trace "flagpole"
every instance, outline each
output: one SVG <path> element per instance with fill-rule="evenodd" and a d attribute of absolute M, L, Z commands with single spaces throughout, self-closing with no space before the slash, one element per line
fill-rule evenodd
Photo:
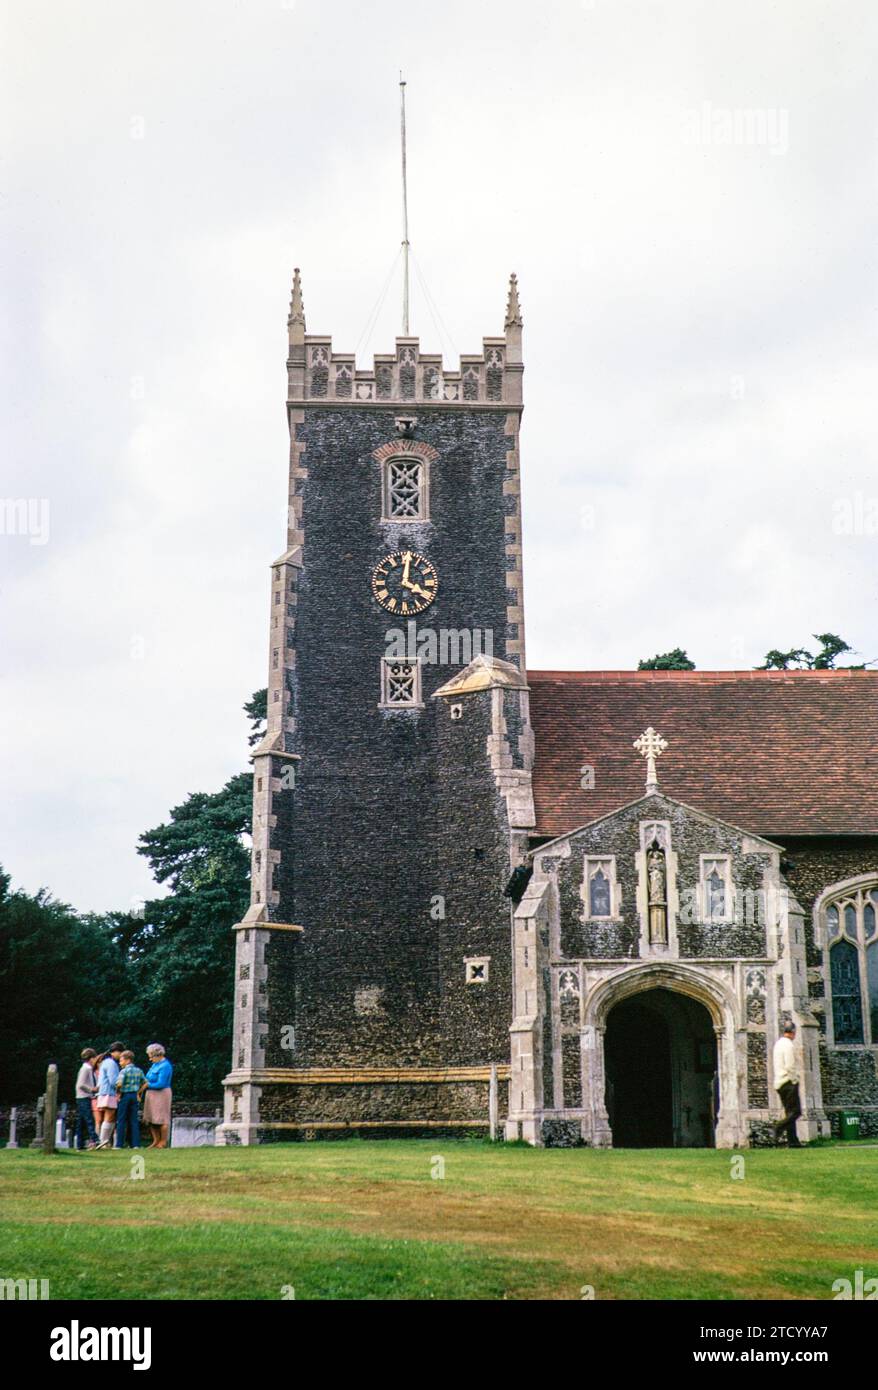
<path fill-rule="evenodd" d="M 409 246 L 408 223 L 407 189 L 406 138 L 405 90 L 406 84 L 400 71 L 401 129 L 402 178 L 403 214 L 403 336 L 409 336 L 409 296 L 410 292 L 409 273 Z"/>

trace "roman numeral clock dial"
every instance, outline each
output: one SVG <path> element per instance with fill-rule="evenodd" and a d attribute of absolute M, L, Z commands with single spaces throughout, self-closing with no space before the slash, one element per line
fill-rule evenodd
<path fill-rule="evenodd" d="M 432 603 L 438 590 L 438 577 L 435 567 L 425 556 L 416 551 L 406 550 L 388 554 L 375 567 L 372 577 L 372 593 L 379 605 L 387 611 L 398 616 L 411 616 L 421 613 Z"/>

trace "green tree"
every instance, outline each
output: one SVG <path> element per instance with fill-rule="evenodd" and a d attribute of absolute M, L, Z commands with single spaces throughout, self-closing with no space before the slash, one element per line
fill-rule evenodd
<path fill-rule="evenodd" d="M 252 746 L 260 741 L 264 735 L 267 718 L 267 687 L 255 692 L 249 701 L 245 703 L 243 708 L 251 723 L 251 732 L 248 739 L 249 745 Z"/>
<path fill-rule="evenodd" d="M 202 1099 L 217 1091 L 230 1065 L 234 958 L 234 927 L 247 911 L 250 895 L 250 838 L 252 809 L 252 773 L 239 773 L 217 793 L 193 793 L 170 813 L 168 821 L 142 834 L 137 851 L 147 859 L 157 882 L 168 886 L 168 895 L 146 902 L 141 922 L 123 924 L 118 933 L 131 962 L 136 1001 L 128 1019 L 128 1034 L 139 1047 L 153 1040 L 162 1041 L 175 1064 L 175 1088 L 179 1094 Z M 250 744 L 263 737 L 267 695 L 265 690 L 256 692 L 244 707 L 251 724 Z"/>
<path fill-rule="evenodd" d="M 792 649 L 785 652 L 778 649 L 771 649 L 766 655 L 763 665 L 754 669 L 764 670 L 775 669 L 783 670 L 792 669 L 811 669 L 813 665 L 813 655 L 805 649 Z"/>
<path fill-rule="evenodd" d="M 124 953 L 106 920 L 96 915 L 80 915 L 42 890 L 34 895 L 10 891 L 10 878 L 0 870 L 0 996 L 4 1000 L 0 1016 L 0 1056 L 4 1057 L 0 1079 L 0 1099 L 13 1104 L 34 1100 L 44 1089 L 47 1064 L 54 1060 L 59 1066 L 60 1099 L 70 1101 L 81 1047 L 92 1046 L 98 1051 L 112 1041 L 129 1004 L 128 967 Z"/>
<path fill-rule="evenodd" d="M 655 656 L 647 660 L 640 660 L 638 664 L 638 670 L 696 670 L 694 662 L 689 659 L 685 650 L 677 648 L 667 653 Z"/>
<path fill-rule="evenodd" d="M 766 655 L 763 665 L 755 669 L 762 670 L 776 669 L 780 670 L 797 669 L 835 669 L 837 657 L 853 649 L 836 634 L 812 634 L 821 645 L 820 650 L 815 654 L 803 648 L 786 651 L 772 649 Z"/>
<path fill-rule="evenodd" d="M 842 639 L 836 635 L 829 633 L 825 634 L 814 634 L 816 640 L 821 643 L 821 649 L 814 658 L 814 669 L 825 669 L 834 668 L 838 656 L 851 651 L 851 647 Z"/>
<path fill-rule="evenodd" d="M 251 829 L 252 773 L 239 773 L 216 794 L 194 793 L 172 810 L 167 821 L 142 835 L 137 851 L 148 859 L 157 883 L 168 886 L 168 895 L 146 902 L 142 913 L 78 914 L 43 890 L 35 896 L 10 891 L 10 878 L 0 870 L 0 1050 L 4 1060 L 0 1081 L 0 1099 L 16 1104 L 37 1096 L 43 1089 L 48 1061 L 58 1061 L 63 1095 L 70 1089 L 83 1045 L 101 1049 L 117 1037 L 135 1050 L 141 1063 L 147 1042 L 163 1041 L 175 1063 L 175 1089 L 180 1095 L 206 1099 L 216 1092 L 230 1062 L 235 926 L 249 906 L 249 837 Z M 251 745 L 264 735 L 267 696 L 258 690 L 244 707 L 251 724 Z"/>
<path fill-rule="evenodd" d="M 232 778 L 219 793 L 196 793 L 171 811 L 169 821 L 143 834 L 138 851 L 148 859 L 157 882 L 170 885 L 169 895 L 146 902 L 142 921 L 127 939 L 136 998 L 127 1029 L 140 1047 L 153 1040 L 162 1041 L 175 1064 L 175 1086 L 179 1093 L 202 1098 L 217 1090 L 230 1062 L 234 951 L 233 926 L 240 921 L 249 904 L 249 848 L 245 841 L 251 826 L 252 774 L 242 773 Z"/>

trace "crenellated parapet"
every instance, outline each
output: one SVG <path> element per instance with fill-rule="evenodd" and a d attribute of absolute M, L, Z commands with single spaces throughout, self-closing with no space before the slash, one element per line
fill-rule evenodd
<path fill-rule="evenodd" d="M 372 368 L 357 368 L 355 354 L 334 351 L 331 337 L 307 334 L 299 272 L 295 272 L 289 322 L 288 403 L 291 408 L 305 403 L 365 405 L 369 404 L 450 406 L 459 407 L 462 403 L 495 408 L 521 407 L 522 400 L 521 320 L 515 275 L 511 277 L 504 337 L 484 337 L 480 354 L 462 355 L 457 371 L 445 367 L 441 354 L 422 354 L 418 337 L 398 337 L 394 353 L 374 355 Z"/>

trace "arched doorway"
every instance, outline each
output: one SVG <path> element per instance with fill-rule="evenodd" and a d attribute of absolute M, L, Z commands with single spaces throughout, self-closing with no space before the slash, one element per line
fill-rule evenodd
<path fill-rule="evenodd" d="M 614 1147 L 713 1147 L 717 1100 L 717 1048 L 713 1024 L 706 1006 L 690 996 L 657 986 L 629 995 L 614 1005 L 607 1015 L 605 1042 L 606 1105 Z"/>

